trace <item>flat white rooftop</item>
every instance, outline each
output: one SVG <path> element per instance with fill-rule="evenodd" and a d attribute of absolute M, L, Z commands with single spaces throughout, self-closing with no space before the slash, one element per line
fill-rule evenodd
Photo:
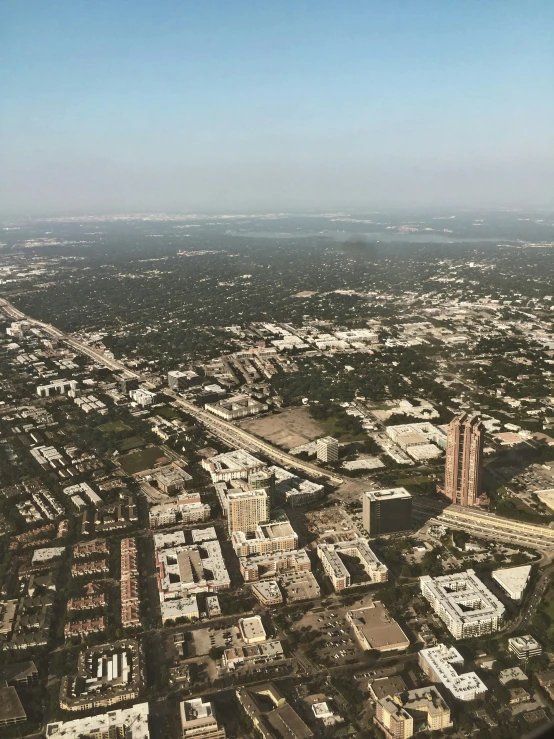
<path fill-rule="evenodd" d="M 458 674 L 452 664 L 463 665 L 464 661 L 460 653 L 453 647 L 449 647 L 444 644 L 439 644 L 433 647 L 420 650 L 420 659 L 426 662 L 432 669 L 436 676 L 440 678 L 443 685 L 457 698 L 461 700 L 471 700 L 477 694 L 483 693 L 488 689 L 475 672 Z"/>
<path fill-rule="evenodd" d="M 32 563 L 43 562 L 60 557 L 65 553 L 65 547 L 51 547 L 49 548 L 36 549 L 33 554 Z"/>
<path fill-rule="evenodd" d="M 420 578 L 422 594 L 432 603 L 439 603 L 445 614 L 454 621 L 465 624 L 478 623 L 488 618 L 502 618 L 505 612 L 505 607 L 476 576 L 474 571 L 470 569 L 464 572 L 436 577 L 424 576 Z"/>
<path fill-rule="evenodd" d="M 112 710 L 105 713 L 83 718 L 62 722 L 49 723 L 46 728 L 46 738 L 54 737 L 58 739 L 80 739 L 84 736 L 98 735 L 123 736 L 127 739 L 149 739 L 150 736 L 148 722 L 149 707 L 147 702 L 136 704 L 127 709 Z"/>
<path fill-rule="evenodd" d="M 531 571 L 531 565 L 525 565 L 516 567 L 496 570 L 492 574 L 493 579 L 505 590 L 509 597 L 515 600 L 520 600 L 524 592 L 529 580 Z"/>

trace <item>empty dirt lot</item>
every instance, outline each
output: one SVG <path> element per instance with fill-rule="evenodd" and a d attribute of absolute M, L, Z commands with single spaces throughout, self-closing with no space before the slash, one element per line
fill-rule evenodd
<path fill-rule="evenodd" d="M 293 447 L 299 446 L 324 435 L 324 431 L 310 415 L 308 408 L 302 407 L 288 410 L 258 419 L 254 418 L 239 422 L 241 427 L 276 445 L 288 450 Z"/>

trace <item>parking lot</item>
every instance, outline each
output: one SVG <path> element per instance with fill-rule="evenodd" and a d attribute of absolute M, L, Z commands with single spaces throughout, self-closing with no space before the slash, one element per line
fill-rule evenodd
<path fill-rule="evenodd" d="M 299 630 L 306 627 L 311 627 L 313 631 L 313 641 L 316 646 L 316 659 L 324 665 L 335 666 L 347 664 L 359 660 L 363 653 L 353 636 L 351 629 L 345 617 L 346 608 L 333 608 L 328 610 L 312 611 L 308 613 L 294 626 L 294 630 Z"/>
<path fill-rule="evenodd" d="M 231 626 L 221 629 L 210 627 L 203 629 L 196 629 L 192 631 L 193 637 L 193 655 L 198 656 L 207 655 L 212 647 L 221 648 L 230 648 L 242 643 L 240 640 L 238 627 L 234 626 Z"/>

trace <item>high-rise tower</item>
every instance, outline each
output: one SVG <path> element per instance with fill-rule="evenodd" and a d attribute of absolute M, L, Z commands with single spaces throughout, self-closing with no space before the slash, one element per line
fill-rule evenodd
<path fill-rule="evenodd" d="M 477 415 L 469 416 L 465 413 L 454 418 L 448 426 L 446 456 L 445 487 L 445 495 L 454 503 L 464 506 L 473 506 L 478 505 L 478 499 L 481 493 L 482 461 L 484 441 L 484 427 Z"/>
<path fill-rule="evenodd" d="M 255 531 L 259 524 L 269 520 L 269 497 L 264 489 L 257 490 L 230 492 L 227 497 L 228 503 L 228 529 L 230 536 L 233 532 L 240 531 L 247 533 Z"/>

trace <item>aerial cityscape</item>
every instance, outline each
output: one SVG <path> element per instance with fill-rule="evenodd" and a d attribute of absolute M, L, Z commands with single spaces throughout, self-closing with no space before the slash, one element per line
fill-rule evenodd
<path fill-rule="evenodd" d="M 44 4 L 33 1 L 5 11 L 5 102 L 0 132 L 7 145 L 0 178 L 0 738 L 7 739 L 512 739 L 552 736 L 554 724 L 554 225 L 551 86 L 547 85 L 554 6 L 544 2 L 361 2 L 192 4 L 175 0 Z"/>

